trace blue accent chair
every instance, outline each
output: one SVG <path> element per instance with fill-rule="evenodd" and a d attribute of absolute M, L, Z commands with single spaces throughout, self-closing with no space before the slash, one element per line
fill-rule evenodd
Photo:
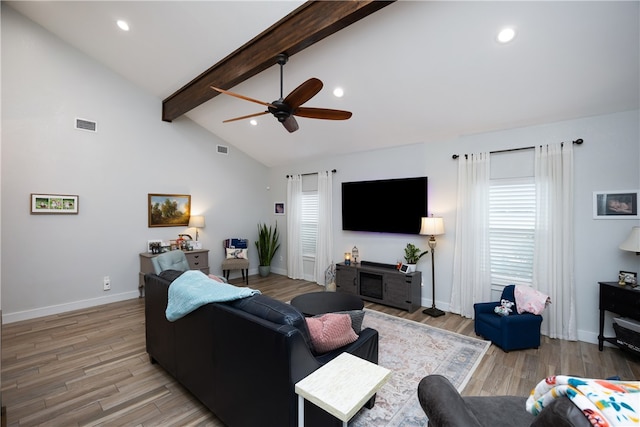
<path fill-rule="evenodd" d="M 540 328 L 543 319 L 541 315 L 537 315 L 525 312 L 518 315 L 514 294 L 515 285 L 508 285 L 503 290 L 501 298 L 514 302 L 511 313 L 507 316 L 500 316 L 494 312 L 494 308 L 500 305 L 500 301 L 474 304 L 474 312 L 475 316 L 474 327 L 476 335 L 481 336 L 489 340 L 506 352 L 523 349 L 536 348 L 540 347 Z"/>

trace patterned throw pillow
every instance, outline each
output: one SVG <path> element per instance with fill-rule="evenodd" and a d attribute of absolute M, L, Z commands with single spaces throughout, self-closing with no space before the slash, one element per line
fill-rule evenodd
<path fill-rule="evenodd" d="M 248 259 L 247 253 L 247 249 L 226 248 L 226 258 L 229 259 Z"/>
<path fill-rule="evenodd" d="M 347 314 L 350 316 L 352 328 L 356 334 L 360 334 L 365 314 L 365 310 L 349 310 L 347 311 L 339 311 L 333 313 L 340 314 Z M 312 317 L 320 317 L 325 314 L 323 314 L 314 316 Z"/>
<path fill-rule="evenodd" d="M 357 340 L 358 336 L 351 326 L 351 317 L 347 314 L 328 313 L 319 317 L 306 318 L 307 325 L 311 338 L 312 345 L 317 353 L 324 353 L 341 347 L 351 343 Z"/>

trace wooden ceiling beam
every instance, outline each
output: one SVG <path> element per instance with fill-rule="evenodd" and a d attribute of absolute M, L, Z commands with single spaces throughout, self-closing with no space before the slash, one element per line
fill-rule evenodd
<path fill-rule="evenodd" d="M 209 87 L 214 86 L 227 90 L 252 77 L 277 63 L 277 55 L 283 53 L 291 56 L 390 4 L 395 1 L 364 0 L 366 1 L 308 1 L 266 30 L 197 77 L 163 101 L 162 120 L 170 122 L 219 94 Z"/>

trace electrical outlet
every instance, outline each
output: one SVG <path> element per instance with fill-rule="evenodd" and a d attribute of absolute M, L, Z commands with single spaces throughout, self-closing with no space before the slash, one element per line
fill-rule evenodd
<path fill-rule="evenodd" d="M 283 257 L 281 254 L 280 259 L 281 263 L 283 261 Z"/>
<path fill-rule="evenodd" d="M 109 291 L 111 288 L 110 284 L 110 280 L 109 276 L 104 276 L 103 283 L 103 290 L 105 291 Z"/>

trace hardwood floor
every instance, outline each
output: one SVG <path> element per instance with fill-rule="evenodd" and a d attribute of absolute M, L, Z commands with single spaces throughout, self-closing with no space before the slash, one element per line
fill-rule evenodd
<path fill-rule="evenodd" d="M 7 409 L 8 426 L 31 426 L 40 425 L 63 426 L 120 425 L 133 426 L 223 426 L 220 421 L 157 365 L 151 364 L 145 351 L 144 318 L 144 299 L 134 299 L 82 310 L 4 325 L 2 329 L 2 383 L 3 403 Z M 561 373 L 587 377 L 600 378 L 617 375 L 626 380 L 640 379 L 640 360 L 620 350 L 607 347 L 601 353 L 595 344 L 554 340 L 544 337 L 540 349 L 506 353 L 492 345 L 462 394 L 469 395 L 527 395 L 537 382 L 549 375 Z M 318 285 L 273 274 L 266 278 L 251 276 L 249 286 L 277 299 L 287 301 L 302 293 L 323 290 Z M 372 303 L 365 303 L 367 308 L 474 337 L 473 321 L 452 314 L 433 319 L 419 310 L 411 313 Z M 240 278 L 232 283 L 242 286 Z"/>

